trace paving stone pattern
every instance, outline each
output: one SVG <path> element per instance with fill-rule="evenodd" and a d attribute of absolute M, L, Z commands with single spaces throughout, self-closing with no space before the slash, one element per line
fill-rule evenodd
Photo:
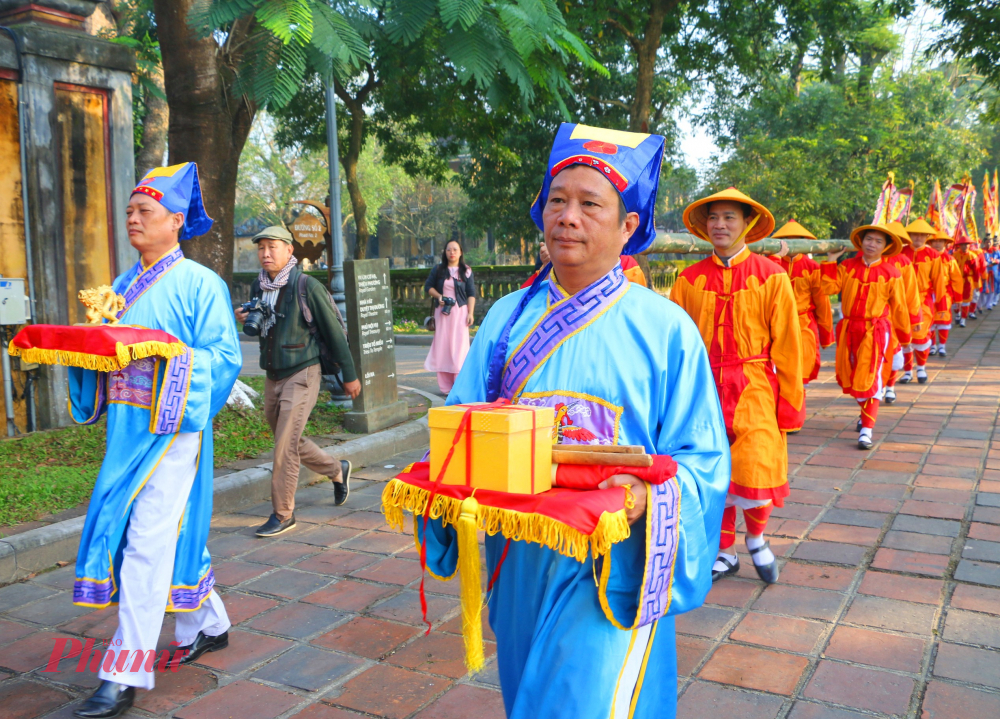
<path fill-rule="evenodd" d="M 704 607 L 677 618 L 680 719 L 721 715 L 750 719 L 860 719 L 864 717 L 939 719 L 1000 716 L 1000 436 L 994 449 L 1000 386 L 1000 311 L 954 331 L 948 361 L 931 358 L 930 384 L 898 385 L 898 403 L 881 409 L 872 451 L 855 449 L 857 403 L 842 395 L 832 376 L 832 353 L 824 352 L 824 372 L 807 388 L 809 419 L 801 432 L 789 437 L 791 496 L 772 516 L 771 545 L 783 564 L 780 583 L 767 588 L 756 577 L 745 551 L 741 573 L 714 586 Z M 140 693 L 132 716 L 168 716 L 184 719 L 358 718 L 499 719 L 504 716 L 490 631 L 486 625 L 488 667 L 471 677 L 464 670 L 456 584 L 427 579 L 428 614 L 435 631 L 425 636 L 418 599 L 419 568 L 411 537 L 389 532 L 379 512 L 382 483 L 418 452 L 359 471 L 347 507 L 334 507 L 330 485 L 316 485 L 298 492 L 298 528 L 274 540 L 257 540 L 252 532 L 271 511 L 269 503 L 214 518 L 210 543 L 220 587 L 233 623 L 229 649 L 202 657 L 198 664 L 158 675 L 156 690 Z M 116 609 L 86 611 L 71 606 L 72 566 L 0 589 L 0 714 L 4 719 L 65 718 L 98 681 L 92 672 L 77 673 L 75 657 L 61 661 L 54 672 L 43 672 L 56 639 L 110 638 L 116 623 Z M 166 619 L 160 642 L 164 648 L 173 637 L 173 619 Z"/>

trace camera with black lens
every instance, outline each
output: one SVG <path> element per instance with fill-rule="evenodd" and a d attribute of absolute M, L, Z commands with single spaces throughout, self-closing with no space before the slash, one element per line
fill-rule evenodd
<path fill-rule="evenodd" d="M 452 309 L 456 304 L 456 298 L 446 296 L 441 298 L 442 308 L 442 315 L 450 315 Z"/>
<path fill-rule="evenodd" d="M 248 313 L 243 323 L 243 330 L 246 335 L 253 337 L 259 336 L 266 321 L 270 316 L 272 312 L 272 308 L 258 297 L 254 298 L 240 306 L 241 311 Z"/>

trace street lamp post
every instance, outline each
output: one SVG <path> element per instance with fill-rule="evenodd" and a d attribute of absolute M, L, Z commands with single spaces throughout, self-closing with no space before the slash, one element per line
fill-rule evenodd
<path fill-rule="evenodd" d="M 341 312 L 342 316 L 346 317 L 345 290 L 343 269 L 344 255 L 340 193 L 339 164 L 335 92 L 332 80 L 326 86 L 326 106 L 329 176 L 329 194 L 330 200 L 329 227 L 332 246 L 332 276 L 330 289 L 334 300 Z"/>

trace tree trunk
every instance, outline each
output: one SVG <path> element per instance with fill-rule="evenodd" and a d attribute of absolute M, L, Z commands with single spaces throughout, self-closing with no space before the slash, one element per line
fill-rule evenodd
<path fill-rule="evenodd" d="M 354 259 L 360 260 L 366 258 L 369 238 L 369 231 L 367 219 L 367 206 L 361 191 L 358 175 L 358 164 L 363 145 L 365 115 L 364 100 L 360 97 L 353 98 L 337 83 L 336 88 L 339 96 L 345 102 L 350 118 L 350 128 L 349 137 L 340 159 L 345 171 L 345 179 L 354 217 L 356 236 Z"/>
<path fill-rule="evenodd" d="M 137 182 L 151 168 L 159 166 L 163 163 L 166 150 L 169 118 L 169 107 L 166 100 L 156 96 L 147 90 L 144 97 L 145 114 L 142 137 L 142 147 L 136 159 L 136 165 L 135 169 Z M 160 91 L 164 92 L 163 72 L 161 66 L 153 79 Z"/>
<path fill-rule="evenodd" d="M 215 221 L 210 231 L 202 236 L 181 243 L 185 256 L 213 269 L 230 285 L 232 277 L 234 248 L 233 224 L 238 163 L 256 112 L 256 106 L 245 97 L 230 92 L 231 76 L 227 69 L 224 79 L 222 64 L 223 49 L 213 37 L 198 38 L 185 21 L 195 0 L 152 0 L 162 55 L 166 94 L 169 106 L 169 164 L 196 161 L 206 211 Z M 235 47 L 246 34 L 253 18 L 238 21 L 231 30 L 228 43 Z M 227 66 L 231 66 L 233 58 L 227 57 Z"/>
<path fill-rule="evenodd" d="M 658 50 L 660 46 L 664 19 L 679 4 L 679 0 L 655 0 L 652 4 L 642 39 L 633 46 L 636 52 L 636 84 L 630 109 L 629 130 L 635 132 L 649 133 L 649 120 L 652 104 L 652 93 L 655 76 L 655 66 Z"/>
<path fill-rule="evenodd" d="M 790 77 L 791 83 L 795 96 L 799 98 L 801 91 L 801 78 L 804 67 L 804 59 L 807 48 L 800 46 L 790 72 Z"/>

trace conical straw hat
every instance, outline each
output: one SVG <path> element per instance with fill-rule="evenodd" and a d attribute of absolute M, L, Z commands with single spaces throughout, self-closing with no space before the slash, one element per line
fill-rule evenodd
<path fill-rule="evenodd" d="M 707 231 L 708 205 L 718 201 L 730 201 L 749 205 L 754 211 L 750 219 L 751 225 L 745 233 L 745 240 L 748 244 L 768 237 L 775 227 L 775 222 L 771 213 L 761 204 L 753 200 L 735 188 L 731 187 L 725 190 L 695 201 L 684 210 L 683 219 L 685 226 L 698 237 L 705 240 L 709 240 Z"/>
<path fill-rule="evenodd" d="M 911 234 L 923 234 L 934 235 L 938 232 L 934 227 L 923 218 L 922 217 L 915 220 L 905 227 L 906 231 Z"/>
<path fill-rule="evenodd" d="M 886 226 L 906 245 L 912 245 L 912 241 L 905 227 L 898 221 L 892 221 Z"/>
<path fill-rule="evenodd" d="M 861 251 L 861 239 L 866 231 L 871 230 L 876 230 L 884 233 L 890 238 L 882 254 L 883 258 L 890 257 L 899 253 L 902 249 L 903 243 L 901 239 L 889 226 L 881 224 L 867 224 L 856 228 L 851 234 L 851 241 L 855 248 Z"/>
<path fill-rule="evenodd" d="M 792 219 L 772 234 L 772 238 L 777 239 L 804 239 L 817 240 L 816 236 L 807 230 L 799 223 L 796 220 Z"/>

